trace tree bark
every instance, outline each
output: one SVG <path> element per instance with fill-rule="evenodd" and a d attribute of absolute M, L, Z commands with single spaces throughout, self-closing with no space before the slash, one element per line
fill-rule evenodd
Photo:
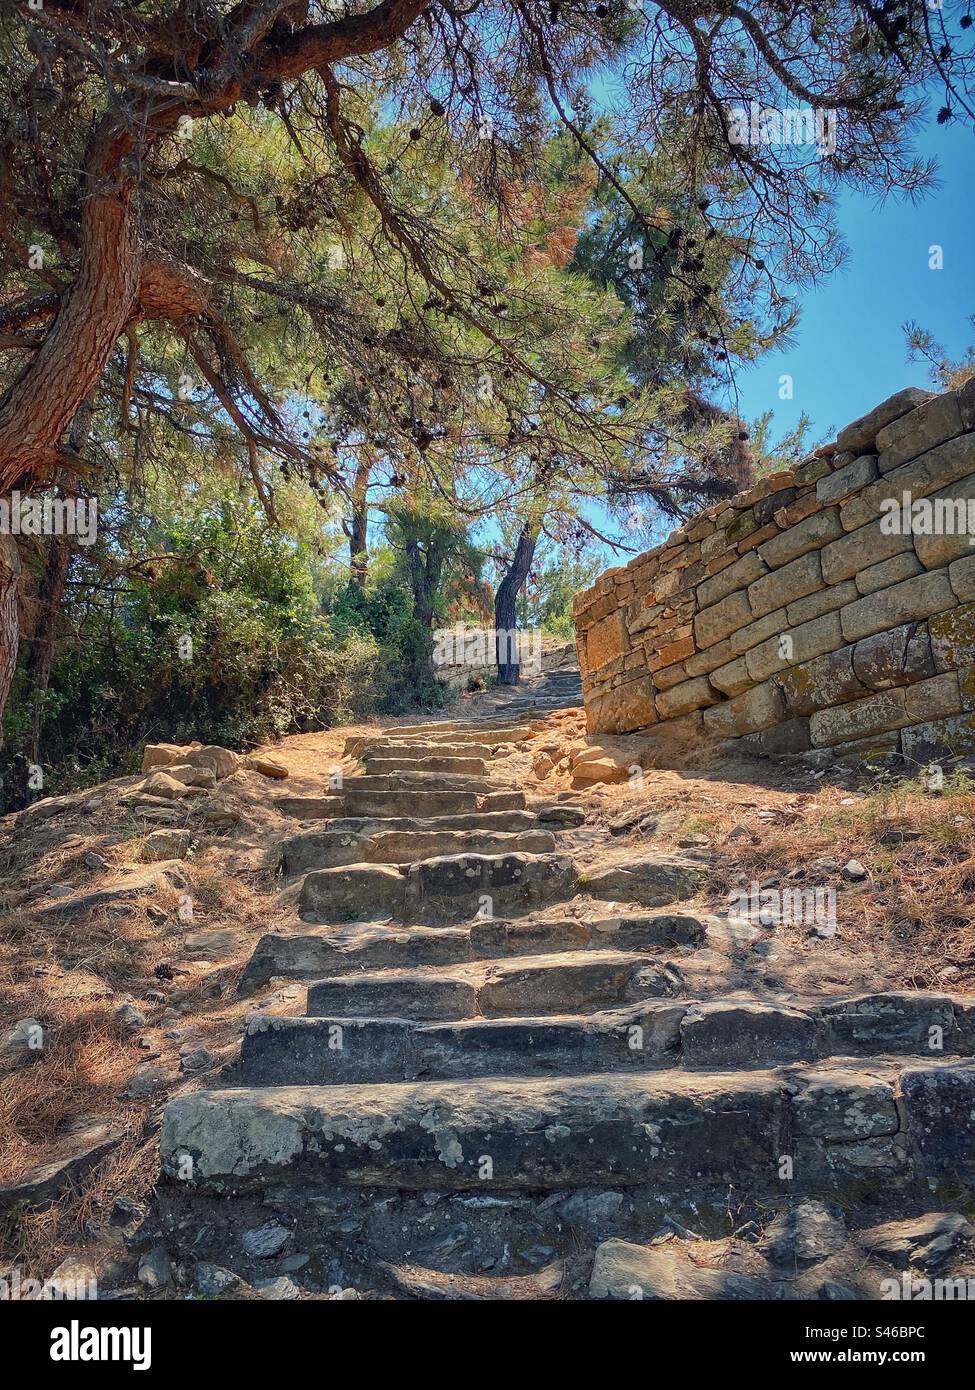
<path fill-rule="evenodd" d="M 14 539 L 4 534 L 0 534 L 0 747 L 3 741 L 2 717 L 13 679 L 16 666 L 19 637 L 18 584 L 20 572 L 20 559 Z"/>
<path fill-rule="evenodd" d="M 28 764 L 38 764 L 40 760 L 41 731 L 45 699 L 49 684 L 53 661 L 58 617 L 64 600 L 71 553 L 68 538 L 61 536 L 51 536 L 47 559 L 38 594 L 41 607 L 40 616 L 34 631 L 27 668 L 32 703 L 31 730 L 25 755 Z M 69 433 L 69 445 L 75 453 L 81 454 L 88 441 L 94 412 L 92 398 L 88 397 L 77 412 Z"/>
<path fill-rule="evenodd" d="M 92 138 L 86 163 L 82 204 L 80 260 L 78 274 L 39 350 L 0 400 L 0 494 L 5 496 L 24 482 L 46 476 L 54 463 L 61 438 L 81 405 L 97 383 L 131 314 L 141 274 L 141 257 L 130 211 L 134 182 L 126 157 L 132 150 L 133 133 L 120 128 L 114 116 L 105 118 Z"/>
<path fill-rule="evenodd" d="M 495 623 L 497 647 L 498 678 L 499 684 L 514 685 L 520 683 L 520 663 L 516 643 L 517 622 L 516 615 L 517 600 L 533 561 L 538 537 L 537 527 L 532 523 L 524 522 L 510 565 L 499 583 L 495 597 Z"/>
<path fill-rule="evenodd" d="M 65 536 L 52 536 L 46 564 L 39 591 L 42 610 L 34 635 L 27 667 L 27 674 L 32 690 L 31 730 L 25 755 L 28 763 L 37 764 L 40 760 L 40 744 L 44 705 L 53 661 L 56 627 L 65 592 L 70 556 L 69 542 Z"/>
<path fill-rule="evenodd" d="M 353 506 L 351 519 L 347 529 L 350 552 L 350 564 L 352 579 L 363 591 L 366 587 L 369 560 L 368 551 L 368 513 L 367 492 L 372 466 L 372 459 L 368 450 L 363 449 L 359 456 L 353 481 L 352 498 Z"/>
<path fill-rule="evenodd" d="M 414 538 L 406 543 L 406 553 L 411 579 L 411 587 L 414 599 L 414 617 L 424 630 L 424 651 L 416 653 L 416 669 L 418 678 L 432 685 L 436 678 L 433 663 L 433 626 L 435 615 L 435 602 L 440 583 L 445 558 L 445 554 L 435 540 L 431 540 L 424 550 Z"/>

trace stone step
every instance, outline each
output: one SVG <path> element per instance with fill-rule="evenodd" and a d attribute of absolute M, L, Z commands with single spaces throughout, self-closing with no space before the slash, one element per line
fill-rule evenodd
<path fill-rule="evenodd" d="M 396 927 L 374 922 L 360 922 L 349 926 L 307 927 L 300 931 L 272 932 L 261 937 L 242 975 L 239 988 L 244 994 L 262 986 L 275 977 L 313 979 L 348 971 L 465 963 L 471 959 L 470 927 Z"/>
<path fill-rule="evenodd" d="M 364 836 L 387 831 L 405 831 L 422 833 L 444 831 L 487 831 L 499 833 L 516 833 L 539 828 L 542 817 L 538 811 L 513 810 L 477 812 L 427 817 L 416 816 L 394 817 L 377 816 L 367 817 L 339 817 L 329 820 L 322 829 Z"/>
<path fill-rule="evenodd" d="M 528 737 L 531 731 L 528 725 L 504 716 L 492 719 L 457 721 L 432 721 L 425 724 L 392 726 L 375 732 L 377 736 L 395 739 L 409 738 L 414 736 L 438 738 L 447 733 L 459 741 L 466 741 L 470 739 L 500 741 L 504 738 Z M 364 736 L 355 734 L 346 741 L 352 743 Z"/>
<path fill-rule="evenodd" d="M 530 1016 L 594 1011 L 649 998 L 673 998 L 684 990 L 679 966 L 636 953 L 608 950 L 596 952 L 561 953 L 438 968 L 403 969 L 341 975 L 313 982 L 308 990 L 306 1015 L 351 1018 L 395 1017 L 417 1020 L 453 1020 L 526 1015 Z"/>
<path fill-rule="evenodd" d="M 287 876 L 323 868 L 342 866 L 358 863 L 374 863 L 407 865 L 427 857 L 446 854 L 516 852 L 534 854 L 552 853 L 556 847 L 555 835 L 549 830 L 536 829 L 511 833 L 488 831 L 439 830 L 417 831 L 378 830 L 365 835 L 327 829 L 322 831 L 307 832 L 283 841 L 281 849 L 281 867 Z"/>
<path fill-rule="evenodd" d="M 738 1072 L 653 1071 L 534 1079 L 529 1078 L 352 1085 L 241 1088 L 192 1092 L 172 1099 L 165 1110 L 161 1136 L 162 1172 L 186 1194 L 260 1190 L 267 1184 L 319 1182 L 391 1190 L 554 1190 L 642 1185 L 656 1197 L 732 1187 L 753 1197 L 848 1192 L 852 1183 L 891 1189 L 910 1183 L 969 1183 L 975 1172 L 975 1066 L 947 1062 L 903 1067 L 880 1059 L 868 1063 Z"/>
<path fill-rule="evenodd" d="M 366 819 L 430 819 L 442 816 L 484 816 L 524 810 L 527 802 L 523 792 L 503 791 L 478 792 L 467 790 L 410 790 L 406 788 L 383 791 L 366 790 L 360 786 L 361 780 L 349 778 L 341 792 L 319 795 L 276 797 L 272 804 L 278 814 L 301 820 Z M 533 815 L 530 824 L 536 824 L 538 817 Z"/>
<path fill-rule="evenodd" d="M 424 1023 L 400 1018 L 282 1017 L 259 1015 L 248 1021 L 235 1079 L 246 1086 L 279 1085 L 379 1084 L 391 1081 L 463 1079 L 467 1077 L 564 1075 L 621 1071 L 667 1065 L 673 1048 L 677 1048 L 684 1006 L 667 1000 L 581 1015 L 515 1017 Z"/>
<path fill-rule="evenodd" d="M 344 796 L 365 792 L 372 793 L 403 790 L 456 792 L 489 793 L 496 789 L 494 784 L 485 778 L 462 773 L 437 772 L 415 769 L 376 774 L 349 775 L 335 791 Z"/>
<path fill-rule="evenodd" d="M 470 813 L 520 811 L 526 808 L 525 792 L 516 791 L 479 793 L 468 791 L 401 790 L 381 792 L 370 792 L 347 788 L 337 806 L 325 813 L 329 817 L 339 815 L 367 817 L 398 817 L 409 816 L 425 818 Z"/>
<path fill-rule="evenodd" d="M 482 907 L 485 896 L 493 902 L 524 905 L 571 896 L 578 875 L 570 858 L 555 854 L 508 854 L 458 854 L 425 859 L 400 869 L 382 865 L 362 863 L 313 871 L 305 877 L 298 902 L 301 916 L 329 914 L 341 920 L 380 914 L 408 918 L 427 908 L 458 908 L 472 913 Z"/>
<path fill-rule="evenodd" d="M 667 1067 L 760 1069 L 858 1056 L 910 1054 L 922 1062 L 932 1059 L 927 1036 L 908 1036 L 892 1015 L 899 996 L 888 997 L 887 1032 L 875 1031 L 880 1047 L 849 1047 L 850 1035 L 842 1026 L 832 1031 L 829 1018 L 839 1009 L 849 1016 L 848 1001 L 810 1002 L 803 1008 L 751 998 L 719 999 L 703 1004 L 681 1000 L 644 1000 L 609 1009 L 524 1016 L 510 1015 L 432 1023 L 394 1017 L 348 1018 L 343 1015 L 284 1018 L 261 1016 L 251 1020 L 242 1046 L 239 1079 L 246 1085 L 320 1085 L 346 1082 L 382 1083 L 394 1080 L 460 1080 L 466 1077 L 559 1075 Z M 974 1038 L 958 1028 L 949 1028 L 943 1051 L 950 1056 L 972 1056 Z M 928 1014 L 941 1012 L 938 1000 L 928 1001 Z"/>
<path fill-rule="evenodd" d="M 515 746 L 507 743 L 494 746 L 487 743 L 450 743 L 440 744 L 428 741 L 395 741 L 383 739 L 366 744 L 357 754 L 364 762 L 376 757 L 384 758 L 408 755 L 412 757 L 456 757 L 489 760 L 497 755 L 508 756 Z"/>
<path fill-rule="evenodd" d="M 363 755 L 362 761 L 369 776 L 415 771 L 429 773 L 446 773 L 463 774 L 483 778 L 487 776 L 487 763 L 483 758 L 458 756 L 387 756 L 385 752 L 374 756 L 370 753 Z"/>
<path fill-rule="evenodd" d="M 242 976 L 240 988 L 245 992 L 261 986 L 275 976 L 308 979 L 361 970 L 369 971 L 412 966 L 462 964 L 470 961 L 569 951 L 613 949 L 643 951 L 700 945 L 705 939 L 706 919 L 698 915 L 667 909 L 644 913 L 588 918 L 529 917 L 512 920 L 488 918 L 452 927 L 402 927 L 379 923 L 321 927 L 309 926 L 301 930 L 268 933 L 261 938 Z"/>

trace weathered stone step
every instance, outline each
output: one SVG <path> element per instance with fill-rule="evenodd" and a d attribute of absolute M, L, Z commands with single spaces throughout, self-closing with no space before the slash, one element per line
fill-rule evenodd
<path fill-rule="evenodd" d="M 440 721 L 417 725 L 407 725 L 395 726 L 362 735 L 352 735 L 346 740 L 345 751 L 350 754 L 365 741 L 376 739 L 406 740 L 414 738 L 437 740 L 449 735 L 451 741 L 466 742 L 473 740 L 494 742 L 511 741 L 530 736 L 531 731 L 527 723 L 503 716 L 495 719 L 460 721 Z"/>
<path fill-rule="evenodd" d="M 778 1065 L 793 1060 L 811 1060 L 831 1056 L 878 1055 L 912 1055 L 924 1060 L 941 1055 L 971 1056 L 975 1051 L 975 1000 L 932 992 L 890 991 L 875 994 L 835 998 L 794 998 L 788 1004 L 739 995 L 692 1005 L 681 1023 L 681 1051 L 685 1065 L 703 1067 Z"/>
<path fill-rule="evenodd" d="M 260 939 L 243 973 L 239 988 L 243 994 L 260 987 L 275 977 L 310 979 L 351 971 L 457 964 L 471 960 L 470 928 L 466 926 L 429 928 L 425 926 L 395 927 L 381 923 L 361 922 L 349 926 L 307 927 L 299 931 L 268 933 Z"/>
<path fill-rule="evenodd" d="M 405 755 L 420 757 L 474 758 L 488 760 L 498 756 L 507 756 L 514 750 L 514 745 L 506 743 L 495 745 L 485 742 L 453 742 L 440 744 L 435 742 L 381 739 L 364 745 L 357 756 L 366 761 L 374 757 L 397 757 Z"/>
<path fill-rule="evenodd" d="M 370 753 L 363 755 L 362 760 L 369 776 L 412 771 L 435 773 L 454 773 L 485 778 L 488 770 L 486 760 L 478 757 L 448 756 L 388 756 L 384 753 L 375 755 Z"/>
<path fill-rule="evenodd" d="M 367 817 L 338 817 L 328 821 L 322 829 L 365 836 L 379 832 L 393 831 L 426 832 L 451 831 L 486 831 L 500 833 L 518 833 L 539 828 L 544 817 L 537 811 L 515 810 L 476 812 L 426 817 L 418 816 L 394 817 L 377 816 Z"/>
<path fill-rule="evenodd" d="M 260 939 L 240 981 L 243 992 L 254 989 L 276 976 L 311 979 L 359 970 L 369 971 L 412 966 L 460 964 L 476 960 L 591 949 L 646 950 L 698 945 L 705 939 L 706 920 L 698 915 L 670 910 L 659 910 L 640 914 L 582 919 L 531 916 L 517 920 L 485 919 L 454 927 L 400 927 L 377 923 L 322 927 L 309 926 L 297 931 L 268 933 Z"/>
<path fill-rule="evenodd" d="M 302 1085 L 448 1079 L 478 1076 L 575 1074 L 657 1067 L 764 1069 L 859 1054 L 913 1055 L 922 1062 L 931 1059 L 927 1036 L 907 1029 L 897 1012 L 900 996 L 873 996 L 878 1013 L 886 1017 L 887 1030 L 874 1029 L 876 1047 L 847 1048 L 851 1037 L 841 1022 L 834 1035 L 830 1017 L 848 1018 L 854 1010 L 843 1000 L 803 1009 L 756 999 L 721 999 L 706 1003 L 646 1000 L 597 1011 L 477 1018 L 435 1024 L 395 1018 L 306 1017 L 289 1019 L 260 1017 L 250 1022 L 241 1051 L 240 1078 L 243 1084 Z M 975 1036 L 951 1023 L 945 1039 L 945 1054 L 972 1056 Z M 915 1020 L 943 1013 L 942 998 L 935 995 L 912 1011 Z"/>
<path fill-rule="evenodd" d="M 495 784 L 485 778 L 461 773 L 437 772 L 416 769 L 376 774 L 359 774 L 346 777 L 338 791 L 343 796 L 366 792 L 371 793 L 406 790 L 468 792 L 483 794 L 496 790 Z"/>
<path fill-rule="evenodd" d="M 236 1077 L 243 1085 L 318 1085 L 419 1080 L 445 1080 L 508 1075 L 530 1076 L 610 1072 L 666 1065 L 679 1041 L 679 1030 L 685 1007 L 663 1000 L 582 1015 L 507 1017 L 432 1023 L 394 1018 L 294 1017 L 255 1016 L 247 1024 Z"/>
<path fill-rule="evenodd" d="M 309 984 L 306 1015 L 357 1018 L 388 1016 L 418 1020 L 450 1020 L 595 1011 L 647 998 L 675 998 L 684 987 L 679 967 L 631 952 L 604 951 L 581 953 L 563 953 L 449 967 L 391 970 L 341 975 Z"/>
<path fill-rule="evenodd" d="M 364 835 L 326 829 L 322 831 L 306 832 L 283 842 L 281 864 L 286 875 L 309 872 L 316 869 L 362 863 L 409 864 L 430 856 L 475 852 L 495 854 L 509 852 L 540 854 L 553 852 L 557 844 L 552 831 L 537 829 L 515 832 L 443 830 L 415 831 L 380 830 Z"/>
<path fill-rule="evenodd" d="M 880 1061 L 867 1064 L 728 1073 L 671 1071 L 555 1078 L 224 1089 L 177 1096 L 166 1108 L 161 1135 L 162 1172 L 183 1190 L 220 1194 L 282 1182 L 321 1182 L 387 1189 L 474 1190 L 602 1188 L 643 1184 L 656 1195 L 743 1185 L 752 1197 L 829 1193 L 857 1182 L 890 1188 L 913 1182 L 970 1183 L 975 1171 L 975 1066 L 946 1063 L 902 1068 Z"/>
<path fill-rule="evenodd" d="M 328 817 L 344 813 L 348 816 L 389 817 L 411 816 L 428 818 L 443 815 L 524 810 L 526 806 L 525 792 L 515 791 L 478 793 L 469 791 L 402 790 L 382 792 L 370 792 L 354 789 L 346 790 L 337 807 L 325 813 Z"/>
<path fill-rule="evenodd" d="M 298 902 L 301 915 L 339 914 L 342 919 L 381 913 L 400 917 L 415 914 L 423 904 L 465 907 L 476 912 L 485 895 L 498 902 L 529 904 L 572 895 L 577 875 L 571 859 L 563 855 L 509 853 L 497 855 L 472 853 L 436 857 L 413 863 L 402 871 L 386 866 L 363 863 L 315 871 L 306 875 Z"/>
<path fill-rule="evenodd" d="M 274 799 L 273 806 L 279 814 L 300 820 L 369 819 L 405 818 L 411 820 L 459 815 L 483 816 L 524 810 L 527 801 L 523 792 L 424 790 L 368 791 L 347 782 L 343 791 L 323 795 L 281 796 Z M 530 824 L 537 824 L 537 817 L 533 815 Z"/>

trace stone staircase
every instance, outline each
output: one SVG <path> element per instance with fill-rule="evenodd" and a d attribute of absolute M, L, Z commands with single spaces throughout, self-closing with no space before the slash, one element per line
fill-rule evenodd
<path fill-rule="evenodd" d="M 330 1244 L 345 1221 L 356 1234 L 355 1278 L 369 1283 L 387 1253 L 442 1269 L 528 1273 L 547 1257 L 579 1256 L 580 1232 L 551 1205 L 579 1195 L 589 1262 L 600 1237 L 652 1235 L 664 1211 L 726 1212 L 729 1200 L 784 1205 L 805 1194 L 850 1199 L 873 1186 L 903 1192 L 958 1189 L 975 1178 L 975 1002 L 930 992 L 802 999 L 757 990 L 712 948 L 720 919 L 689 905 L 707 892 L 705 859 L 651 852 L 597 859 L 576 832 L 585 815 L 570 799 L 535 807 L 503 781 L 506 758 L 529 743 L 533 713 L 571 699 L 578 675 L 558 672 L 532 693 L 513 695 L 500 718 L 428 721 L 349 741 L 346 753 L 363 768 L 298 816 L 319 822 L 283 841 L 282 874 L 301 882 L 298 925 L 263 936 L 241 980 L 245 993 L 290 980 L 308 982 L 303 1015 L 253 1014 L 228 1085 L 171 1100 L 162 1125 L 163 1205 L 174 1241 L 187 1240 L 213 1202 L 226 1230 L 232 1205 L 258 1222 L 269 1205 L 302 1234 L 302 1245 Z M 620 1194 L 611 1228 L 592 1223 L 592 1190 Z M 463 1246 L 429 1236 L 463 1202 Z"/>

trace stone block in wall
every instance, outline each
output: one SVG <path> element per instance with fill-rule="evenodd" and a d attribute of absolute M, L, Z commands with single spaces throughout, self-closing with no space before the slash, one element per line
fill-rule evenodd
<path fill-rule="evenodd" d="M 782 721 L 785 713 L 785 703 L 781 690 L 771 682 L 765 682 L 734 698 L 704 710 L 703 715 L 705 732 L 712 738 L 732 738 L 757 732 Z"/>
<path fill-rule="evenodd" d="M 786 702 L 787 711 L 794 716 L 810 716 L 817 711 L 863 697 L 870 692 L 857 677 L 852 663 L 853 647 L 848 646 L 790 668 L 777 677 Z"/>
<path fill-rule="evenodd" d="M 975 663 L 975 603 L 968 603 L 933 616 L 929 619 L 930 647 L 934 667 L 940 672 L 958 670 Z"/>
<path fill-rule="evenodd" d="M 892 556 L 886 560 L 857 572 L 855 582 L 858 593 L 865 596 L 894 585 L 923 572 L 924 567 L 912 549 Z"/>
<path fill-rule="evenodd" d="M 975 600 L 975 554 L 956 561 L 948 567 L 949 582 L 956 598 L 961 601 Z"/>
<path fill-rule="evenodd" d="M 653 684 L 657 690 L 665 691 L 688 678 L 685 662 L 680 662 L 653 672 Z"/>
<path fill-rule="evenodd" d="M 956 394 L 949 392 L 931 398 L 913 410 L 884 426 L 877 434 L 878 467 L 883 474 L 932 448 L 961 433 L 964 428 Z"/>
<path fill-rule="evenodd" d="M 658 602 L 662 602 L 677 592 L 681 585 L 681 572 L 676 568 L 663 573 L 656 578 L 650 591 L 654 600 Z"/>
<path fill-rule="evenodd" d="M 820 552 L 812 551 L 752 583 L 747 590 L 749 606 L 754 617 L 761 617 L 820 588 L 823 582 Z"/>
<path fill-rule="evenodd" d="M 758 528 L 759 523 L 752 509 L 734 512 L 728 524 L 723 530 L 728 543 L 735 546 Z"/>
<path fill-rule="evenodd" d="M 855 701 L 819 710 L 810 718 L 810 732 L 815 747 L 830 746 L 869 737 L 876 734 L 898 729 L 911 722 L 905 710 L 905 689 L 900 688 L 867 696 Z"/>
<path fill-rule="evenodd" d="M 586 653 L 587 665 L 590 670 L 596 670 L 617 657 L 625 655 L 629 648 L 629 639 L 622 610 L 609 613 L 586 632 Z"/>
<path fill-rule="evenodd" d="M 759 756 L 779 756 L 806 752 L 811 747 L 809 720 L 805 718 L 793 718 L 752 735 L 745 736 L 731 743 L 730 748 L 736 751 L 754 753 Z"/>
<path fill-rule="evenodd" d="M 743 654 L 769 637 L 782 631 L 788 626 L 787 611 L 784 607 L 776 610 L 732 633 L 729 639 L 730 652 L 736 656 Z"/>
<path fill-rule="evenodd" d="M 590 626 L 608 616 L 614 614 L 618 609 L 612 594 L 603 594 L 594 602 L 590 611 Z"/>
<path fill-rule="evenodd" d="M 701 711 L 696 711 L 681 717 L 660 722 L 648 731 L 647 738 L 651 743 L 658 742 L 669 744 L 697 746 L 704 736 L 703 719 Z"/>
<path fill-rule="evenodd" d="M 694 619 L 694 633 L 697 646 L 702 649 L 713 645 L 750 621 L 752 614 L 746 591 L 741 590 L 730 595 L 718 603 L 698 613 Z"/>
<path fill-rule="evenodd" d="M 771 637 L 748 652 L 746 658 L 748 671 L 753 681 L 758 682 L 794 664 L 817 657 L 840 647 L 844 642 L 838 613 L 832 612 L 792 629 L 788 629 Z"/>
<path fill-rule="evenodd" d="M 937 674 L 927 626 L 922 623 L 908 623 L 873 635 L 856 643 L 852 650 L 852 666 L 857 677 L 865 687 L 877 691 L 911 684 Z"/>
<path fill-rule="evenodd" d="M 975 714 L 964 714 L 945 719 L 929 721 L 902 729 L 901 739 L 904 757 L 918 764 L 969 754 L 975 751 Z"/>
<path fill-rule="evenodd" d="M 716 530 L 701 543 L 701 558 L 704 562 L 708 562 L 716 558 L 728 549 L 728 541 L 724 530 Z"/>
<path fill-rule="evenodd" d="M 840 608 L 861 597 L 854 581 L 850 580 L 814 592 L 787 606 L 787 618 L 789 627 L 795 626 Z"/>
<path fill-rule="evenodd" d="M 795 525 L 821 510 L 823 505 L 816 497 L 815 489 L 808 489 L 798 494 L 797 498 L 774 513 L 773 518 L 780 529 L 786 529 Z M 828 465 L 823 464 L 824 471 L 829 472 Z"/>
<path fill-rule="evenodd" d="M 918 388 L 908 387 L 899 391 L 842 429 L 837 436 L 836 444 L 837 450 L 859 452 L 872 448 L 881 429 L 900 417 L 915 409 L 933 396 L 932 392 Z"/>
<path fill-rule="evenodd" d="M 640 633 L 652 625 L 663 612 L 663 604 L 655 602 L 649 594 L 627 606 L 624 616 L 627 629 L 631 634 Z"/>
<path fill-rule="evenodd" d="M 595 669 L 592 673 L 599 684 L 606 683 L 624 670 L 625 657 L 621 655 Z"/>
<path fill-rule="evenodd" d="M 946 571 L 927 572 L 861 599 L 840 610 L 842 632 L 846 641 L 855 641 L 908 621 L 925 618 L 954 606 L 956 601 Z"/>
<path fill-rule="evenodd" d="M 919 458 L 894 469 L 841 507 L 840 518 L 845 530 L 853 530 L 867 523 L 871 518 L 880 516 L 886 504 L 892 499 L 899 503 L 906 492 L 914 499 L 928 496 L 975 472 L 975 433 L 959 436 L 933 448 Z"/>
<path fill-rule="evenodd" d="M 705 577 L 716 575 L 736 562 L 738 557 L 736 547 L 727 548 L 720 554 L 705 564 Z"/>
<path fill-rule="evenodd" d="M 731 499 L 731 506 L 735 509 L 753 508 L 757 504 L 773 494 L 781 493 L 794 485 L 795 477 L 792 470 L 786 469 L 759 479 L 751 488 Z"/>
<path fill-rule="evenodd" d="M 684 682 L 673 687 L 669 690 L 656 692 L 655 704 L 659 718 L 663 720 L 679 717 L 692 711 L 716 703 L 721 698 L 712 688 L 707 677 L 702 676 Z"/>
<path fill-rule="evenodd" d="M 794 471 L 795 479 L 798 486 L 804 487 L 817 482 L 821 478 L 832 471 L 830 464 L 824 457 L 813 455 L 812 457 L 803 461 Z"/>
<path fill-rule="evenodd" d="M 916 498 L 930 495 L 975 472 L 975 434 L 965 434 L 949 440 L 928 451 L 920 457 L 893 470 L 869 490 L 871 497 L 893 497 L 899 499 L 906 491 Z"/>
<path fill-rule="evenodd" d="M 915 723 L 951 717 L 962 712 L 961 694 L 957 672 L 940 674 L 905 688 L 905 710 L 910 722 Z"/>
<path fill-rule="evenodd" d="M 737 549 L 740 555 L 744 555 L 757 550 L 770 539 L 779 534 L 779 528 L 773 521 L 761 526 L 746 539 L 739 543 Z"/>
<path fill-rule="evenodd" d="M 744 692 L 754 683 L 747 666 L 746 658 L 742 656 L 712 671 L 709 678 L 713 687 L 729 697 L 735 696 Z"/>
<path fill-rule="evenodd" d="M 675 641 L 661 646 L 656 650 L 655 655 L 647 663 L 649 670 L 655 671 L 684 660 L 696 651 L 693 635 L 686 635 Z"/>
<path fill-rule="evenodd" d="M 843 534 L 837 507 L 816 512 L 784 531 L 780 532 L 760 546 L 759 555 L 769 568 L 778 568 L 812 550 L 818 549 Z"/>
<path fill-rule="evenodd" d="M 912 536 L 891 532 L 888 524 L 883 526 L 884 518 L 878 518 L 826 545 L 821 552 L 823 578 L 830 586 L 852 577 L 859 571 L 877 564 L 905 551 L 913 552 Z"/>
<path fill-rule="evenodd" d="M 696 652 L 683 663 L 688 676 L 695 676 L 709 673 L 733 659 L 737 653 L 733 652 L 730 639 L 726 638 L 710 647 Z"/>
<path fill-rule="evenodd" d="M 975 523 L 975 476 L 968 476 L 923 500 L 931 504 L 931 509 L 919 509 L 912 522 L 914 546 L 920 560 L 928 569 L 944 566 L 963 556 L 974 553 L 975 525 L 969 525 L 970 520 Z M 929 527 L 932 534 L 925 533 Z"/>
<path fill-rule="evenodd" d="M 768 567 L 756 552 L 748 552 L 725 569 L 700 583 L 697 589 L 697 600 L 701 610 L 710 607 L 737 590 L 744 589 L 754 580 L 768 573 Z"/>
<path fill-rule="evenodd" d="M 938 671 L 956 671 L 975 663 L 975 603 L 963 603 L 959 606 L 936 614 L 928 620 L 928 626 L 933 663 Z"/>
<path fill-rule="evenodd" d="M 704 513 L 698 520 L 690 525 L 688 529 L 688 540 L 693 543 L 701 543 L 715 531 L 714 521 Z"/>
<path fill-rule="evenodd" d="M 866 486 L 878 477 L 877 459 L 874 454 L 863 454 L 845 466 L 820 479 L 816 486 L 817 499 L 824 504 L 840 502 Z"/>
<path fill-rule="evenodd" d="M 958 671 L 959 688 L 962 710 L 966 712 L 975 712 L 975 663 Z"/>
<path fill-rule="evenodd" d="M 774 522 L 777 514 L 793 503 L 801 494 L 801 490 L 797 486 L 773 489 L 769 495 L 756 503 L 754 507 L 754 513 L 760 528 L 764 528 L 770 523 Z"/>
<path fill-rule="evenodd" d="M 587 727 L 590 732 L 627 732 L 654 724 L 657 719 L 652 682 L 648 676 L 642 676 L 596 697 L 586 705 Z"/>
<path fill-rule="evenodd" d="M 820 710 L 811 717 L 810 726 L 814 746 L 829 746 L 898 729 L 930 719 L 937 719 L 960 713 L 960 694 L 956 675 L 934 676 L 915 685 L 887 690 L 853 702 Z"/>
<path fill-rule="evenodd" d="M 844 764 L 855 766 L 882 764 L 886 761 L 899 755 L 901 734 L 899 730 L 875 734 L 871 737 L 834 745 L 829 748 L 829 765 Z"/>

